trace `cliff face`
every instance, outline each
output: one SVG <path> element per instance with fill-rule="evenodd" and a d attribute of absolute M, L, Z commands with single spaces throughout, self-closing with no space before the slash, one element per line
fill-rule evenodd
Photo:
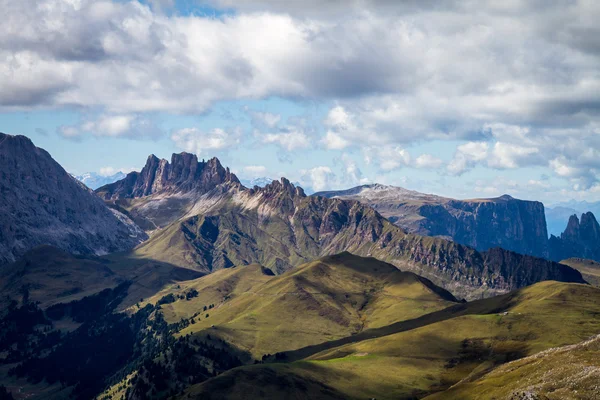
<path fill-rule="evenodd" d="M 65 171 L 47 152 L 37 147 L 26 137 L 0 134 L 0 264 L 11 262 L 32 248 L 45 243 L 76 254 L 103 254 L 132 248 L 147 237 L 123 215 L 110 210 L 97 196 Z"/>
<path fill-rule="evenodd" d="M 549 241 L 551 258 L 556 261 L 575 257 L 600 261 L 600 226 L 592 212 L 583 213 L 580 221 L 575 214 L 570 217 L 565 230 L 559 237 L 552 235 Z"/>
<path fill-rule="evenodd" d="M 411 233 L 422 235 L 443 237 L 475 248 L 482 251 L 495 247 L 500 247 L 523 254 L 547 258 L 549 254 L 546 226 L 543 203 L 519 200 L 506 195 L 498 198 L 488 199 L 457 200 L 415 192 L 400 188 L 375 184 L 363 186 L 344 191 L 315 193 L 315 196 L 356 200 L 369 205 L 400 227 Z"/>

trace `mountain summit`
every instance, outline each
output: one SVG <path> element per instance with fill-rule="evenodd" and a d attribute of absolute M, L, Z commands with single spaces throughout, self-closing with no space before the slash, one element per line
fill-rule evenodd
<path fill-rule="evenodd" d="M 173 154 L 170 163 L 165 159 L 160 159 L 153 155 L 149 156 L 145 165 L 141 172 L 131 172 L 123 180 L 101 187 L 96 191 L 106 200 L 113 200 L 125 198 L 137 198 L 159 193 L 182 193 L 194 191 L 198 193 L 205 193 L 213 189 L 218 185 L 227 183 L 234 184 L 240 184 L 238 178 L 226 168 L 223 167 L 217 158 L 199 162 L 196 155 L 184 152 L 177 154 Z"/>
<path fill-rule="evenodd" d="M 75 254 L 103 254 L 132 248 L 147 237 L 123 215 L 110 209 L 90 190 L 66 172 L 45 150 L 38 148 L 26 136 L 13 136 L 0 133 L 0 205 L 0 264 L 13 262 L 31 248 L 44 244 L 52 245 Z"/>

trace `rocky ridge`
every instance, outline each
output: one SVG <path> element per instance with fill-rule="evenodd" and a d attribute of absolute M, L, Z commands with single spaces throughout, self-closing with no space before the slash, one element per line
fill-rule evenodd
<path fill-rule="evenodd" d="M 474 298 L 491 296 L 547 279 L 583 282 L 580 274 L 571 268 L 552 262 L 499 249 L 481 253 L 472 248 L 448 240 L 407 233 L 367 205 L 357 201 L 306 195 L 303 190 L 283 178 L 262 188 L 247 189 L 237 183 L 237 178 L 230 178 L 222 181 L 214 180 L 212 185 L 188 192 L 170 187 L 169 192 L 187 199 L 184 205 L 169 215 L 170 221 L 135 251 L 139 256 L 161 260 L 183 267 L 209 272 L 234 265 L 258 263 L 279 273 L 316 258 L 345 251 L 364 256 L 372 256 L 423 276 L 460 297 Z M 129 211 L 145 218 L 153 218 L 156 207 L 147 207 L 149 203 L 168 200 L 161 191 L 132 199 L 119 197 L 136 195 L 129 192 L 112 191 L 111 201 L 129 201 Z"/>
<path fill-rule="evenodd" d="M 13 136 L 0 133 L 0 221 L 0 264 L 13 262 L 28 250 L 40 245 L 46 244 L 54 246 L 74 254 L 103 254 L 130 249 L 147 238 L 146 234 L 135 227 L 127 217 L 109 209 L 93 192 L 66 172 L 45 150 L 35 147 L 31 140 L 24 136 Z"/>
<path fill-rule="evenodd" d="M 326 197 L 360 201 L 372 207 L 398 226 L 411 233 L 421 235 L 442 237 L 484 251 L 494 247 L 500 247 L 523 254 L 547 258 L 549 253 L 543 203 L 538 202 L 519 200 L 506 195 L 497 198 L 485 199 L 457 200 L 409 190 L 399 187 L 375 184 L 365 185 L 342 191 L 319 192 L 313 195 Z"/>

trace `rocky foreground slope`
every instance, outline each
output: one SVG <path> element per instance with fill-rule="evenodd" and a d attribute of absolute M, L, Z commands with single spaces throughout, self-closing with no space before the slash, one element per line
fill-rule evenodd
<path fill-rule="evenodd" d="M 47 244 L 60 248 L 74 254 L 103 254 L 130 249 L 146 238 L 146 234 L 135 226 L 123 215 L 111 210 L 92 192 L 65 171 L 45 150 L 35 147 L 31 140 L 24 136 L 13 136 L 0 133 L 0 234 L 0 264 L 13 262 L 28 250 L 40 245 Z"/>
<path fill-rule="evenodd" d="M 469 247 L 448 240 L 411 234 L 394 225 L 371 207 L 356 201 L 305 195 L 304 191 L 284 178 L 262 188 L 249 189 L 242 186 L 235 175 L 224 169 L 216 158 L 201 163 L 191 154 L 173 155 L 171 163 L 151 156 L 141 173 L 130 174 L 126 179 L 99 189 L 97 193 L 111 204 L 131 216 L 149 230 L 157 230 L 150 239 L 135 251 L 138 256 L 155 259 L 204 272 L 210 272 L 235 265 L 258 263 L 279 273 L 316 258 L 346 251 L 359 255 L 375 257 L 426 277 L 459 297 L 474 298 L 501 293 L 547 279 L 583 282 L 580 274 L 571 268 L 552 262 L 499 249 L 481 253 Z"/>
<path fill-rule="evenodd" d="M 372 184 L 339 191 L 319 192 L 313 195 L 326 197 L 360 201 L 371 206 L 392 222 L 411 233 L 429 236 L 440 236 L 484 251 L 497 246 L 523 254 L 547 258 L 549 254 L 546 225 L 543 204 L 539 202 L 519 200 L 506 195 L 497 198 L 485 199 L 457 200 L 408 190 L 400 187 Z"/>

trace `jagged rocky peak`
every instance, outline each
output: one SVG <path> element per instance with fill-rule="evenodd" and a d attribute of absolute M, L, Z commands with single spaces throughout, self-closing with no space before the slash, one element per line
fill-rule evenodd
<path fill-rule="evenodd" d="M 142 171 L 129 173 L 126 178 L 122 180 L 98 189 L 98 194 L 106 200 L 113 200 L 121 198 L 134 198 L 147 196 L 152 194 L 166 192 L 173 193 L 192 192 L 205 193 L 222 184 L 240 185 L 239 179 L 228 168 L 224 168 L 216 157 L 208 160 L 199 161 L 196 155 L 183 152 L 178 154 L 173 154 L 170 163 L 165 159 L 160 159 L 154 155 L 150 155 Z"/>
<path fill-rule="evenodd" d="M 561 238 L 565 240 L 578 240 L 580 236 L 580 223 L 578 218 L 575 214 L 570 217 L 565 231 L 561 234 Z"/>
<path fill-rule="evenodd" d="M 296 186 L 290 182 L 287 178 L 283 177 L 279 180 L 275 180 L 261 189 L 262 188 L 255 189 L 256 192 L 261 192 L 268 196 L 276 196 L 282 194 L 286 194 L 291 197 L 306 197 L 304 190 L 300 186 Z"/>
<path fill-rule="evenodd" d="M 600 226 L 593 213 L 587 212 L 582 214 L 580 220 L 575 214 L 570 217 L 565 230 L 559 237 L 552 235 L 549 241 L 551 252 L 551 259 L 558 261 L 575 257 L 583 258 L 600 261 Z"/>
<path fill-rule="evenodd" d="M 600 226 L 592 212 L 587 212 L 582 215 L 580 223 L 580 236 L 583 241 L 592 242 L 596 242 L 600 247 Z"/>

